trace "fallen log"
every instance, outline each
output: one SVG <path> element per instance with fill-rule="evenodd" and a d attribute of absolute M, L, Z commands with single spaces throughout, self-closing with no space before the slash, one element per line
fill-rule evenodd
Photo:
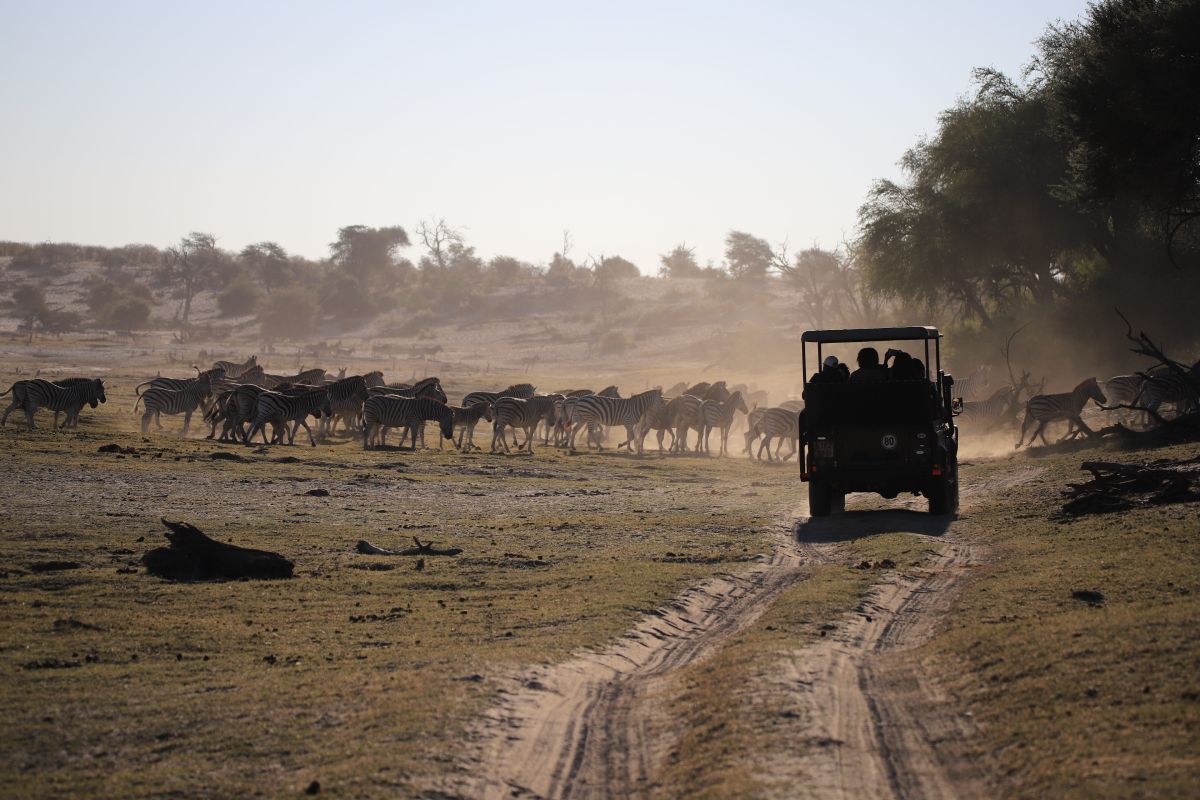
<path fill-rule="evenodd" d="M 1082 462 L 1081 469 L 1091 473 L 1091 479 L 1086 483 L 1070 484 L 1064 493 L 1067 498 L 1060 511 L 1060 517 L 1069 518 L 1089 514 L 1122 511 L 1138 507 L 1200 501 L 1200 476 L 1192 461 L 1162 461 L 1146 465 L 1096 461 Z"/>
<path fill-rule="evenodd" d="M 375 546 L 364 540 L 359 540 L 356 545 L 356 551 L 361 554 L 368 555 L 391 556 L 454 556 L 463 553 L 463 549 L 455 547 L 441 549 L 434 547 L 434 541 L 423 543 L 414 535 L 413 540 L 416 546 L 395 551 L 389 550 Z"/>
<path fill-rule="evenodd" d="M 161 522 L 169 529 L 165 535 L 171 545 L 148 551 L 141 560 L 149 573 L 171 580 L 208 580 L 254 578 L 262 579 L 289 578 L 293 575 L 293 562 L 274 552 L 240 547 L 214 540 L 189 523 L 170 521 L 164 518 Z"/>

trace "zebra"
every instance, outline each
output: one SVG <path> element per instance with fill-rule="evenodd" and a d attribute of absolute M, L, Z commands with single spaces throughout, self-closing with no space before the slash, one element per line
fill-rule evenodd
<path fill-rule="evenodd" d="M 622 425 L 626 428 L 627 439 L 634 439 L 634 428 L 648 412 L 663 403 L 661 389 L 656 388 L 635 395 L 627 399 L 606 397 L 599 395 L 584 396 L 577 399 L 573 414 L 574 421 L 588 425 L 593 423 L 602 427 Z M 575 441 L 579 428 L 573 425 L 569 442 L 570 452 L 576 452 Z M 639 440 L 637 450 L 638 454 L 642 456 L 643 450 Z M 599 450 L 603 450 L 603 446 L 598 443 Z M 589 446 L 591 433 L 589 429 Z"/>
<path fill-rule="evenodd" d="M 141 395 L 143 386 L 164 388 L 176 391 L 188 388 L 203 380 L 208 380 L 211 386 L 215 386 L 225 379 L 226 374 L 222 368 L 215 368 L 204 371 L 200 371 L 198 367 L 192 366 L 197 372 L 197 377 L 180 379 L 166 378 L 159 376 L 135 386 L 135 394 Z M 157 429 L 162 429 L 161 415 L 156 414 L 154 420 Z"/>
<path fill-rule="evenodd" d="M 699 433 L 702 429 L 702 418 L 701 409 L 703 401 L 697 395 L 685 394 L 674 398 L 666 404 L 674 431 L 674 443 L 672 448 L 674 452 L 684 452 L 688 450 L 687 439 L 688 431 L 694 428 Z"/>
<path fill-rule="evenodd" d="M 982 392 L 989 387 L 991 366 L 980 364 L 966 377 L 956 379 L 953 387 L 955 396 L 967 401 L 976 401 Z"/>
<path fill-rule="evenodd" d="M 459 431 L 458 439 L 454 446 L 463 452 L 468 452 L 472 449 L 482 449 L 473 444 L 473 431 L 481 419 L 491 423 L 494 419 L 493 404 L 486 401 L 481 401 L 468 406 L 458 407 L 450 406 L 453 413 L 453 424 Z M 443 440 L 439 438 L 439 449 L 441 449 Z"/>
<path fill-rule="evenodd" d="M 386 444 L 386 432 L 389 427 L 405 427 L 400 443 L 401 448 L 411 431 L 414 451 L 416 447 L 417 430 L 428 420 L 438 421 L 443 439 L 453 439 L 454 414 L 450 407 L 443 403 L 427 397 L 411 398 L 386 395 L 375 395 L 368 398 L 363 405 L 363 423 L 362 430 L 364 451 L 374 444 L 377 436 L 380 447 Z"/>
<path fill-rule="evenodd" d="M 76 427 L 78 420 L 78 411 L 73 415 L 67 415 L 60 427 L 58 420 L 61 411 L 54 410 L 53 428 L 63 428 Z M 60 386 L 65 388 L 85 384 L 95 380 L 91 378 L 76 377 L 52 381 L 55 385 Z"/>
<path fill-rule="evenodd" d="M 703 398 L 705 394 L 712 385 L 710 382 L 700 382 L 684 390 L 682 394 L 699 398 Z"/>
<path fill-rule="evenodd" d="M 984 400 L 964 400 L 961 418 L 963 423 L 970 422 L 979 425 L 981 430 L 990 431 L 1005 423 L 1016 423 L 1016 410 L 1019 402 L 1017 393 L 1012 385 L 1001 386 Z"/>
<path fill-rule="evenodd" d="M 724 402 L 731 397 L 731 393 L 727 386 L 725 381 L 719 381 L 710 385 L 708 389 L 702 395 L 698 395 L 704 401 Z M 737 393 L 741 396 L 741 391 Z"/>
<path fill-rule="evenodd" d="M 185 389 L 206 378 L 212 385 L 226 377 L 227 373 L 219 367 L 201 372 L 198 367 L 192 366 L 197 372 L 197 376 L 182 379 L 166 378 L 159 376 L 139 384 L 135 388 L 135 394 L 142 395 L 142 387 L 153 386 L 174 390 Z"/>
<path fill-rule="evenodd" d="M 743 452 L 753 456 L 752 446 L 754 442 L 760 436 L 764 434 L 760 426 L 760 422 L 767 409 L 756 406 L 751 409 L 748 415 L 747 420 L 748 428 L 745 434 L 745 446 Z"/>
<path fill-rule="evenodd" d="M 800 422 L 799 413 L 785 408 L 767 408 L 756 424 L 763 434 L 763 440 L 759 447 L 756 458 L 761 459 L 764 448 L 769 461 L 777 460 L 784 441 L 790 442 L 791 447 L 789 453 L 781 459 L 786 462 L 797 452 L 800 432 Z M 770 445 L 773 438 L 778 438 L 774 458 L 772 458 Z"/>
<path fill-rule="evenodd" d="M 701 410 L 703 425 L 702 436 L 703 452 L 710 452 L 709 437 L 714 428 L 720 429 L 721 434 L 719 455 L 727 455 L 727 443 L 729 431 L 737 411 L 741 411 L 748 414 L 748 409 L 740 392 L 734 392 L 725 401 L 705 400 L 702 405 Z"/>
<path fill-rule="evenodd" d="M 544 417 L 553 426 L 556 412 L 556 404 L 566 399 L 559 395 L 543 395 L 526 399 L 507 397 L 498 399 L 495 403 L 491 452 L 497 452 L 497 441 L 503 446 L 506 453 L 511 452 L 504 436 L 504 429 L 510 426 L 515 430 L 519 428 L 526 432 L 526 442 L 517 449 L 525 448 L 532 454 L 536 427 Z"/>
<path fill-rule="evenodd" d="M 481 401 L 494 402 L 502 397 L 512 397 L 522 399 L 529 399 L 535 395 L 536 387 L 529 383 L 513 384 L 500 392 L 477 391 L 468 393 L 462 400 L 462 406 L 466 407 Z"/>
<path fill-rule="evenodd" d="M 1081 381 L 1071 392 L 1046 395 L 1035 395 L 1028 400 L 1019 440 L 1013 449 L 1019 449 L 1023 444 L 1026 431 L 1032 422 L 1038 422 L 1038 426 L 1029 440 L 1029 446 L 1040 435 L 1044 445 L 1049 445 L 1043 432 L 1047 423 L 1056 420 L 1067 420 L 1074 427 L 1090 436 L 1092 432 L 1082 420 L 1081 413 L 1090 398 L 1103 408 L 1106 402 L 1106 398 L 1095 377 Z"/>
<path fill-rule="evenodd" d="M 347 377 L 326 385 L 331 413 L 327 421 L 323 420 L 323 435 L 327 436 L 335 433 L 338 419 L 343 419 L 348 430 L 353 430 L 357 425 L 364 403 L 368 396 L 369 389 L 383 384 L 382 372 L 374 371 L 365 375 Z"/>
<path fill-rule="evenodd" d="M 240 363 L 220 360 L 213 363 L 213 370 L 220 369 L 224 375 L 231 379 L 235 379 L 242 378 L 245 373 L 258 367 L 256 355 L 252 355 L 244 362 Z"/>
<path fill-rule="evenodd" d="M 12 393 L 13 401 L 0 420 L 0 427 L 5 424 L 10 413 L 17 408 L 23 408 L 26 413 L 28 428 L 35 429 L 34 415 L 39 407 L 55 411 L 56 419 L 59 411 L 67 413 L 62 427 L 73 424 L 84 405 L 89 405 L 93 408 L 106 401 L 102 379 L 82 379 L 69 385 L 62 385 L 38 378 L 18 381 L 0 395 Z"/>
<path fill-rule="evenodd" d="M 258 395 L 253 423 L 245 437 L 245 445 L 249 445 L 255 433 L 264 429 L 265 424 L 269 421 L 286 428 L 286 422 L 294 422 L 289 437 L 288 445 L 294 444 L 294 438 L 299 427 L 303 427 L 309 435 L 311 446 L 316 446 L 312 431 L 307 422 L 307 416 L 313 415 L 319 418 L 329 414 L 329 402 L 327 390 L 323 387 L 309 389 L 293 395 L 263 389 Z"/>
<path fill-rule="evenodd" d="M 794 400 L 785 401 L 778 406 L 780 408 L 784 408 L 798 413 L 800 411 L 804 408 L 804 400 Z"/>
<path fill-rule="evenodd" d="M 184 413 L 182 435 L 186 437 L 190 424 L 191 416 L 198 408 L 202 409 L 202 415 L 207 412 L 207 403 L 212 393 L 212 387 L 208 380 L 203 378 L 186 388 L 175 390 L 152 386 L 139 396 L 135 404 L 134 411 L 136 415 L 138 405 L 143 403 L 145 409 L 141 419 L 141 432 L 147 434 L 151 418 L 157 419 L 161 413 L 174 414 Z"/>
<path fill-rule="evenodd" d="M 444 404 L 448 404 L 448 399 L 437 377 L 427 377 L 412 385 L 403 384 L 368 387 L 368 395 L 382 394 L 392 396 L 412 398 L 426 398 L 435 400 Z M 421 441 L 421 447 L 425 448 L 424 431 L 423 425 L 418 431 Z"/>
<path fill-rule="evenodd" d="M 669 432 L 672 438 L 670 450 L 674 450 L 675 440 L 674 421 L 668 403 L 662 403 L 650 409 L 638 425 L 635 432 L 640 448 L 649 430 L 655 430 L 657 434 L 658 450 L 661 455 L 665 452 L 663 447 L 665 434 Z M 618 444 L 618 449 L 624 446 L 630 446 L 630 442 Z"/>

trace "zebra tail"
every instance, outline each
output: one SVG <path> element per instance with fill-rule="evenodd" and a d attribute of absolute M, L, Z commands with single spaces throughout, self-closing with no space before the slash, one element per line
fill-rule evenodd
<path fill-rule="evenodd" d="M 1 397 L 10 393 L 15 389 L 15 384 L 12 384 L 9 389 L 3 392 L 0 392 L 0 397 Z"/>
<path fill-rule="evenodd" d="M 135 387 L 135 392 L 140 398 L 141 394 L 141 387 L 149 385 L 154 381 L 147 381 L 139 384 Z"/>
<path fill-rule="evenodd" d="M 139 393 L 135 402 L 135 405 L 132 413 L 137 414 L 138 406 L 142 401 L 145 398 Z"/>

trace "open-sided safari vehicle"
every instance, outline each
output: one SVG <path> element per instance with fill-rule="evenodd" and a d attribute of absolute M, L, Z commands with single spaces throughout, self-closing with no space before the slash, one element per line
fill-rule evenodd
<path fill-rule="evenodd" d="M 953 419 L 960 406 L 951 398 L 952 377 L 941 372 L 939 331 L 930 327 L 887 328 L 808 331 L 803 334 L 804 402 L 800 430 L 802 480 L 808 482 L 810 516 L 817 517 L 843 510 L 846 492 L 875 492 L 890 500 L 903 491 L 926 496 L 931 514 L 952 514 L 958 506 L 957 429 Z M 918 348 L 923 347 L 923 362 L 903 375 L 878 377 L 872 382 L 809 378 L 809 346 L 815 345 L 817 370 L 823 365 L 827 345 L 882 343 L 913 342 L 917 345 L 902 345 L 912 357 L 922 358 Z"/>

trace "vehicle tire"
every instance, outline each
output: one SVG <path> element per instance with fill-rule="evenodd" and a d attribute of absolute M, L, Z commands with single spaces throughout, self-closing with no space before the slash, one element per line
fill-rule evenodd
<path fill-rule="evenodd" d="M 830 499 L 831 499 L 830 506 L 832 513 L 843 513 L 845 510 L 845 502 L 846 494 L 843 492 L 832 491 Z"/>
<path fill-rule="evenodd" d="M 955 503 L 954 486 L 947 476 L 943 475 L 931 481 L 927 494 L 929 505 L 929 513 L 935 515 L 945 515 L 953 512 Z"/>
<path fill-rule="evenodd" d="M 809 484 L 809 508 L 810 516 L 815 518 L 828 516 L 831 511 L 832 491 L 826 483 L 812 480 Z"/>

